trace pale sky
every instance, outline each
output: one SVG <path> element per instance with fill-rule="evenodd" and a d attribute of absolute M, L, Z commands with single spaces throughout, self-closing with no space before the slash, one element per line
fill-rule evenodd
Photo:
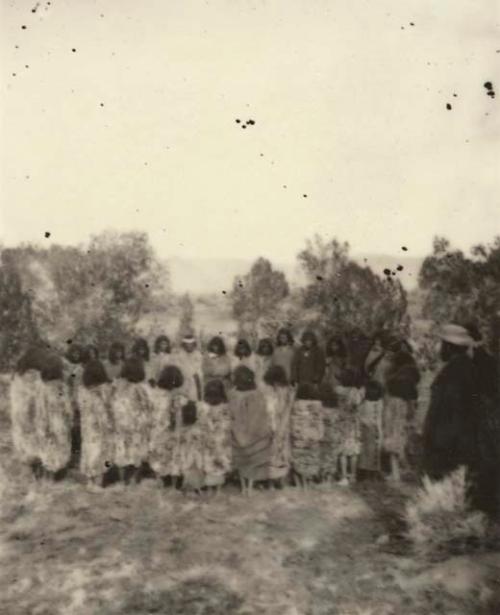
<path fill-rule="evenodd" d="M 290 261 L 315 232 L 349 241 L 354 252 L 400 254 L 402 245 L 409 246 L 408 256 L 428 253 L 434 234 L 446 235 L 458 248 L 492 240 L 500 231 L 500 2 L 496 0 L 304 0 L 218 1 L 168 0 L 53 0 L 49 2 L 0 0 L 1 78 L 1 240 L 8 245 L 23 241 L 78 243 L 105 229 L 146 230 L 160 256 L 253 258 L 262 254 L 279 262 Z M 482 84 L 491 80 L 497 97 L 491 98 Z M 244 130 L 235 119 L 256 121 Z"/>

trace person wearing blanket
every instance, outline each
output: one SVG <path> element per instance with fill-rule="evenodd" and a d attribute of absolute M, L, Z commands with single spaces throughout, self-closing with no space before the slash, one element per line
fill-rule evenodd
<path fill-rule="evenodd" d="M 198 405 L 200 412 L 200 419 L 203 423 L 204 427 L 203 457 L 204 485 L 209 488 L 215 487 L 218 493 L 225 480 L 226 474 L 230 473 L 232 452 L 231 443 L 231 418 L 224 384 L 219 378 L 206 383 L 204 390 L 204 401 Z"/>
<path fill-rule="evenodd" d="M 98 486 L 102 486 L 103 477 L 110 465 L 113 457 L 113 435 L 114 427 L 111 406 L 113 391 L 103 364 L 98 360 L 91 360 L 85 364 L 83 375 L 83 386 L 78 387 L 77 396 L 80 413 L 81 441 L 80 471 L 89 481 Z"/>
<path fill-rule="evenodd" d="M 268 477 L 272 481 L 277 481 L 280 485 L 288 475 L 291 461 L 290 438 L 290 417 L 295 393 L 293 388 L 289 386 L 285 369 L 281 366 L 276 365 L 270 367 L 264 376 L 265 387 L 263 390 L 273 433 L 269 473 Z"/>
<path fill-rule="evenodd" d="M 252 493 L 254 480 L 268 479 L 272 450 L 272 427 L 270 418 L 267 410 L 265 398 L 262 392 L 256 389 L 254 373 L 248 367 L 240 366 L 234 371 L 234 390 L 231 391 L 229 405 L 231 416 L 231 430 L 233 461 L 233 466 L 239 473 L 243 493 L 249 497 Z"/>
<path fill-rule="evenodd" d="M 149 453 L 149 444 L 151 431 L 152 397 L 151 393 L 153 389 L 145 382 L 145 372 L 143 360 L 135 356 L 126 361 L 123 368 L 121 378 L 116 382 L 111 406 L 114 424 L 113 441 L 113 461 L 119 470 L 120 478 L 128 483 L 131 474 L 135 482 L 139 482 L 139 470 L 143 462 L 147 461 Z"/>
<path fill-rule="evenodd" d="M 165 487 L 171 484 L 172 478 L 178 476 L 179 472 L 174 465 L 174 461 L 179 444 L 179 437 L 180 415 L 176 410 L 174 402 L 175 397 L 180 395 L 184 384 L 184 376 L 178 367 L 174 365 L 168 365 L 163 368 L 157 380 L 157 387 L 151 391 L 153 398 L 152 424 L 148 463 Z"/>
<path fill-rule="evenodd" d="M 41 348 L 30 348 L 19 362 L 10 389 L 12 431 L 14 448 L 21 461 L 30 465 L 36 477 L 51 479 L 67 467 L 71 457 L 71 433 L 73 414 L 68 386 L 63 379 L 63 361 L 56 355 Z"/>

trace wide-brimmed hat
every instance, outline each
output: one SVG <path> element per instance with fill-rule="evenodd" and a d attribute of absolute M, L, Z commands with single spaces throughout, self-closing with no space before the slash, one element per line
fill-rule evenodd
<path fill-rule="evenodd" d="M 447 324 L 442 326 L 438 332 L 438 337 L 442 340 L 457 346 L 466 347 L 474 346 L 474 341 L 465 327 L 454 324 Z"/>

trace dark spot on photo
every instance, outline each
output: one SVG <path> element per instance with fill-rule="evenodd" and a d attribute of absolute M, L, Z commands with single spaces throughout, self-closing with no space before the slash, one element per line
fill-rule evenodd
<path fill-rule="evenodd" d="M 287 185 L 283 185 L 283 188 L 286 189 L 287 187 Z"/>
<path fill-rule="evenodd" d="M 101 102 L 100 105 L 102 107 L 104 107 L 104 103 Z"/>
<path fill-rule="evenodd" d="M 319 275 L 316 275 L 316 279 L 321 282 L 322 281 L 324 280 L 323 276 Z"/>
<path fill-rule="evenodd" d="M 391 273 L 390 269 L 386 268 L 385 267 L 384 272 L 383 270 L 384 275 L 389 276 L 391 275 Z"/>
<path fill-rule="evenodd" d="M 72 52 L 75 53 L 76 53 L 76 48 L 72 48 Z"/>
<path fill-rule="evenodd" d="M 303 194 L 303 198 L 307 198 L 308 195 L 307 194 Z"/>
<path fill-rule="evenodd" d="M 404 251 L 408 251 L 408 248 L 406 246 L 402 246 L 401 250 L 402 249 Z"/>
<path fill-rule="evenodd" d="M 255 125 L 255 121 L 253 119 L 249 119 L 247 122 L 248 125 Z"/>
<path fill-rule="evenodd" d="M 239 124 L 240 122 L 241 124 L 241 120 L 240 119 L 236 119 L 235 122 Z"/>
<path fill-rule="evenodd" d="M 145 288 L 149 288 L 149 284 L 146 283 L 145 286 Z"/>
<path fill-rule="evenodd" d="M 111 467 L 111 463 L 109 461 L 105 461 L 104 465 L 105 465 L 106 468 L 110 468 Z"/>
<path fill-rule="evenodd" d="M 458 95 L 455 93 L 453 93 L 453 97 L 457 97 Z"/>
<path fill-rule="evenodd" d="M 47 231 L 48 232 L 45 232 L 44 236 L 46 237 L 44 238 L 49 238 L 51 235 L 51 233 Z"/>
<path fill-rule="evenodd" d="M 403 271 L 404 269 L 405 268 L 401 265 L 398 265 L 397 267 L 397 271 Z"/>
<path fill-rule="evenodd" d="M 72 343 L 72 339 L 70 339 L 66 340 L 67 345 L 68 344 L 71 344 Z"/>
<path fill-rule="evenodd" d="M 21 29 L 26 30 L 27 28 L 27 26 L 26 25 L 22 25 L 21 28 Z"/>
<path fill-rule="evenodd" d="M 12 76 L 15 77 L 18 75 L 16 73 L 12 73 Z"/>
<path fill-rule="evenodd" d="M 224 290 L 222 290 L 222 294 L 225 295 L 228 293 Z"/>
<path fill-rule="evenodd" d="M 489 81 L 488 81 L 484 83 L 484 87 L 488 90 L 494 89 L 493 88 L 493 86 L 491 82 Z"/>
<path fill-rule="evenodd" d="M 449 110 L 451 110 L 452 109 L 452 105 L 449 103 L 446 104 L 446 109 Z"/>
<path fill-rule="evenodd" d="M 244 124 L 240 127 L 242 127 L 242 129 L 246 129 L 248 127 Z"/>

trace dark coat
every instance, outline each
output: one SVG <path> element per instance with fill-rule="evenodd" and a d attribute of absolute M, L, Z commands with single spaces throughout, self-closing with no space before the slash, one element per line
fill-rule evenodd
<path fill-rule="evenodd" d="M 298 348 L 295 352 L 292 363 L 292 382 L 299 384 L 312 384 L 317 385 L 322 382 L 325 372 L 325 356 L 323 352 L 319 347 L 316 346 L 308 350 L 304 347 Z"/>
<path fill-rule="evenodd" d="M 431 388 L 431 399 L 424 425 L 424 470 L 432 479 L 440 479 L 460 465 L 464 465 L 469 468 L 473 466 L 477 457 L 477 424 L 474 406 L 473 362 L 466 354 L 454 356 L 442 369 L 436 377 Z"/>
<path fill-rule="evenodd" d="M 481 347 L 475 351 L 473 362 L 473 385 L 474 407 L 477 418 L 477 439 L 478 455 L 476 459 L 476 464 L 472 469 L 473 484 L 470 495 L 473 505 L 493 516 L 500 516 L 500 402 L 498 382 L 498 362 Z"/>

